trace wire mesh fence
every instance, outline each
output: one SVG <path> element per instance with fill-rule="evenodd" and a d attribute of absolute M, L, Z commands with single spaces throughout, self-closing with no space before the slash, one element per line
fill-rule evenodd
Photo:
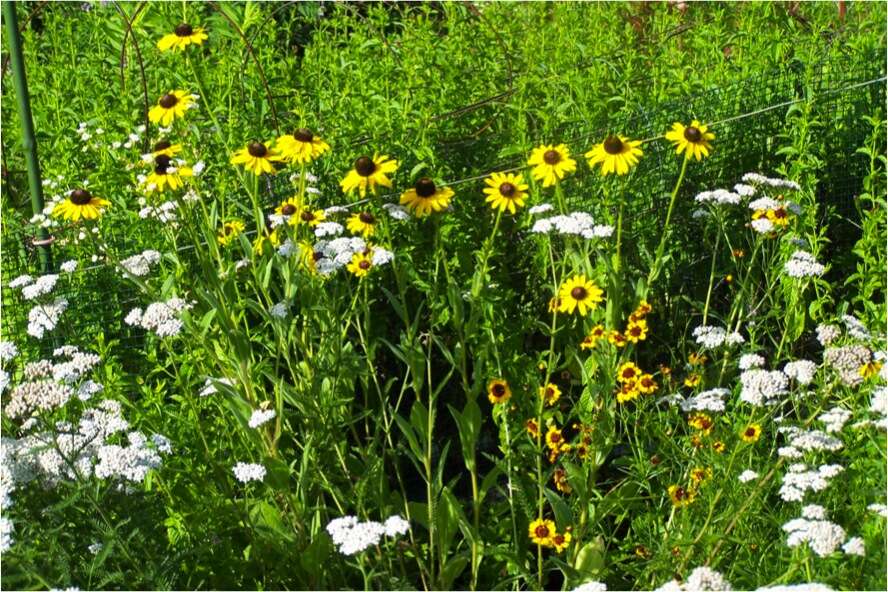
<path fill-rule="evenodd" d="M 700 190 L 733 185 L 745 171 L 773 171 L 785 158 L 776 152 L 787 125 L 787 113 L 795 104 L 809 104 L 823 126 L 826 154 L 849 155 L 862 145 L 870 128 L 863 118 L 885 102 L 885 62 L 874 54 L 871 60 L 854 60 L 860 66 L 854 69 L 830 60 L 809 66 L 796 61 L 781 69 L 764 73 L 676 100 L 639 108 L 627 115 L 563 123 L 558 140 L 576 149 L 589 147 L 613 131 L 648 140 L 658 139 L 675 121 L 699 120 L 709 122 L 718 139 L 712 157 L 690 168 L 684 187 L 689 195 Z M 145 335 L 122 322 L 129 309 L 142 305 L 137 290 L 110 265 L 85 263 L 61 279 L 53 295 L 67 299 L 68 307 L 59 330 L 38 346 L 48 350 L 63 342 L 86 345 L 100 333 L 126 347 L 140 347 Z M 668 196 L 677 175 L 675 151 L 665 141 L 645 141 L 644 156 L 633 173 L 632 215 L 624 227 L 624 240 L 641 243 L 659 236 L 651 216 L 662 224 Z M 40 275 L 37 248 L 20 223 L 7 219 L 2 230 L 2 317 L 0 338 L 21 341 L 26 334 L 31 303 L 22 300 L 19 291 L 8 288 L 9 281 L 22 274 Z M 455 142 L 442 142 L 438 148 L 441 159 L 453 164 L 453 170 L 466 171 L 465 177 L 450 180 L 449 185 L 480 194 L 471 187 L 492 172 L 522 168 L 525 156 L 502 158 L 498 154 L 505 141 L 504 132 L 490 133 Z M 853 214 L 853 199 L 867 170 L 863 159 L 826 159 L 816 191 L 820 202 L 847 216 Z M 133 254 L 147 248 L 159 249 L 155 233 L 132 234 L 126 227 L 102 236 L 118 253 Z M 588 197 L 598 175 L 581 165 L 569 185 L 568 202 L 574 208 L 595 210 Z M 293 189 L 285 174 L 261 183 L 264 205 L 270 206 L 289 196 Z M 76 255 L 77 245 L 56 243 L 51 246 L 54 268 Z M 696 231 L 693 225 L 677 225 L 677 240 L 690 240 Z M 395 200 L 398 194 L 382 195 L 382 199 Z M 30 217 L 31 212 L 21 212 L 20 221 Z M 680 200 L 686 210 L 692 200 Z"/>

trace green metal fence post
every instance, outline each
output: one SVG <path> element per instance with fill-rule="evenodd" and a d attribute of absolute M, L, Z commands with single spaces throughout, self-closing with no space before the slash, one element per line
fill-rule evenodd
<path fill-rule="evenodd" d="M 10 58 L 22 130 L 22 146 L 24 150 L 27 167 L 32 209 L 34 214 L 42 213 L 44 206 L 41 177 L 30 105 L 30 100 L 21 48 L 16 11 L 16 2 L 5 0 L 2 4 L 2 12 L 5 23 L 10 54 Z M 41 226 L 38 233 L 38 246 L 41 268 L 41 272 L 46 273 L 51 270 L 51 256 L 49 248 L 50 241 L 48 231 Z"/>

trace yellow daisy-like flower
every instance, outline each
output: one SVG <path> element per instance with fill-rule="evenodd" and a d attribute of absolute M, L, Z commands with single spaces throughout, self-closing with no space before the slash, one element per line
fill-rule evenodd
<path fill-rule="evenodd" d="M 641 376 L 642 372 L 638 366 L 631 362 L 626 362 L 619 367 L 616 378 L 618 382 L 622 383 L 633 382 L 637 380 Z"/>
<path fill-rule="evenodd" d="M 193 171 L 190 167 L 184 166 L 174 166 L 169 156 L 162 154 L 155 158 L 153 171 L 146 176 L 144 184 L 146 192 L 159 191 L 163 191 L 166 186 L 171 190 L 175 190 L 181 188 L 184 184 L 183 178 L 193 176 Z"/>
<path fill-rule="evenodd" d="M 275 174 L 274 162 L 280 162 L 280 156 L 278 152 L 272 148 L 270 142 L 264 142 L 252 141 L 245 148 L 237 150 L 231 158 L 230 163 L 236 165 L 240 164 L 244 165 L 245 169 L 258 176 L 264 173 Z"/>
<path fill-rule="evenodd" d="M 546 547 L 552 546 L 552 538 L 556 533 L 556 528 L 554 522 L 550 520 L 538 519 L 531 522 L 528 530 L 529 536 L 532 542 L 538 545 Z"/>
<path fill-rule="evenodd" d="M 711 478 L 713 473 L 711 468 L 694 467 L 690 472 L 690 479 L 696 486 L 706 481 Z"/>
<path fill-rule="evenodd" d="M 590 349 L 594 349 L 599 341 L 606 338 L 606 329 L 600 324 L 593 327 L 589 333 L 580 344 L 580 348 L 583 350 Z"/>
<path fill-rule="evenodd" d="M 701 381 L 701 375 L 694 373 L 687 376 L 684 380 L 684 385 L 689 388 L 694 388 L 699 385 Z"/>
<path fill-rule="evenodd" d="M 556 487 L 559 491 L 568 495 L 572 493 L 572 488 L 569 483 L 565 469 L 557 467 L 554 472 L 553 477 Z"/>
<path fill-rule="evenodd" d="M 526 430 L 530 436 L 535 438 L 539 436 L 539 426 L 538 422 L 534 419 L 528 419 L 525 424 Z"/>
<path fill-rule="evenodd" d="M 721 454 L 722 453 L 726 450 L 726 445 L 721 441 L 715 441 L 712 445 L 713 450 L 717 453 Z"/>
<path fill-rule="evenodd" d="M 636 384 L 639 391 L 643 394 L 650 394 L 654 393 L 658 389 L 658 385 L 651 374 L 643 373 L 639 378 Z"/>
<path fill-rule="evenodd" d="M 624 333 L 627 340 L 633 343 L 637 343 L 646 339 L 648 328 L 646 321 L 642 319 L 640 319 L 634 322 L 630 322 Z"/>
<path fill-rule="evenodd" d="M 217 241 L 220 245 L 225 246 L 229 245 L 234 239 L 244 231 L 245 225 L 241 220 L 231 220 L 223 224 L 222 227 L 217 234 Z"/>
<path fill-rule="evenodd" d="M 864 379 L 868 379 L 878 374 L 882 367 L 882 363 L 877 361 L 871 361 L 866 364 L 861 366 L 858 371 L 859 375 Z"/>
<path fill-rule="evenodd" d="M 361 212 L 351 215 L 347 222 L 347 229 L 354 234 L 361 234 L 364 238 L 368 238 L 374 234 L 377 222 L 374 216 L 368 212 Z"/>
<path fill-rule="evenodd" d="M 630 169 L 637 164 L 639 158 L 643 153 L 640 147 L 641 141 L 628 139 L 621 135 L 610 135 L 601 143 L 585 154 L 591 168 L 601 164 L 601 174 L 605 176 L 612 173 L 622 176 L 628 173 Z"/>
<path fill-rule="evenodd" d="M 634 380 L 622 383 L 621 387 L 617 392 L 617 401 L 620 403 L 625 403 L 634 400 L 640 396 L 640 392 L 638 388 L 638 381 Z"/>
<path fill-rule="evenodd" d="M 299 262 L 301 267 L 311 273 L 315 273 L 317 261 L 323 257 L 323 254 L 319 251 L 315 251 L 313 245 L 308 241 L 302 240 L 298 242 L 299 254 Z"/>
<path fill-rule="evenodd" d="M 362 156 L 355 160 L 353 167 L 340 183 L 343 192 L 350 193 L 357 188 L 361 197 L 365 196 L 368 188 L 375 192 L 377 186 L 391 188 L 392 184 L 387 175 L 396 171 L 399 165 L 398 160 L 389 160 L 387 155 L 374 154 L 373 158 Z"/>
<path fill-rule="evenodd" d="M 449 205 L 455 191 L 447 187 L 437 187 L 432 179 L 425 177 L 418 180 L 414 187 L 404 192 L 400 198 L 400 204 L 405 205 L 418 217 L 422 218 L 434 212 L 444 211 Z"/>
<path fill-rule="evenodd" d="M 535 180 L 542 181 L 544 187 L 548 187 L 563 179 L 566 174 L 576 170 L 576 161 L 571 159 L 569 150 L 565 144 L 558 145 L 543 145 L 534 149 L 528 161 L 528 165 L 533 166 L 532 175 Z"/>
<path fill-rule="evenodd" d="M 673 142 L 676 148 L 676 155 L 684 152 L 687 159 L 694 157 L 699 162 L 704 156 L 708 157 L 711 149 L 710 141 L 714 139 L 715 135 L 708 131 L 707 126 L 703 125 L 697 120 L 693 120 L 689 127 L 677 122 L 673 124 L 672 129 L 665 134 L 665 138 L 669 141 Z"/>
<path fill-rule="evenodd" d="M 562 431 L 554 426 L 550 426 L 547 431 L 545 438 L 546 444 L 552 451 L 559 451 L 565 443 Z"/>
<path fill-rule="evenodd" d="M 652 311 L 652 306 L 645 300 L 641 300 L 638 305 L 636 309 L 634 314 L 639 317 L 643 318 Z"/>
<path fill-rule="evenodd" d="M 695 352 L 691 352 L 688 357 L 688 363 L 692 366 L 701 366 L 705 365 L 708 359 L 705 354 L 698 354 Z"/>
<path fill-rule="evenodd" d="M 551 544 L 555 549 L 557 553 L 561 553 L 569 546 L 572 537 L 570 532 L 563 533 L 556 533 L 551 539 Z"/>
<path fill-rule="evenodd" d="M 368 249 L 367 251 L 356 253 L 352 256 L 352 260 L 347 266 L 347 270 L 359 278 L 361 278 L 367 275 L 372 267 L 372 254 Z"/>
<path fill-rule="evenodd" d="M 166 140 L 161 140 L 155 144 L 150 155 L 154 159 L 162 155 L 172 158 L 178 153 L 182 151 L 182 144 L 173 144 Z"/>
<path fill-rule="evenodd" d="M 159 124 L 165 127 L 171 125 L 175 118 L 182 118 L 195 101 L 195 97 L 187 91 L 181 90 L 173 90 L 159 98 L 157 104 L 149 109 L 149 118 L 152 123 Z"/>
<path fill-rule="evenodd" d="M 561 392 L 558 386 L 552 383 L 548 383 L 545 387 L 539 387 L 539 396 L 544 399 L 546 405 L 551 406 L 555 404 L 561 396 Z"/>
<path fill-rule="evenodd" d="M 157 43 L 158 50 L 165 51 L 171 50 L 178 51 L 182 51 L 190 44 L 200 45 L 209 38 L 203 27 L 194 27 L 187 23 L 181 23 L 175 28 L 174 33 L 164 35 Z"/>
<path fill-rule="evenodd" d="M 487 196 L 485 201 L 489 203 L 492 209 L 502 212 L 508 210 L 510 214 L 515 214 L 517 209 L 525 206 L 526 191 L 529 187 L 524 181 L 522 176 L 510 173 L 494 173 L 484 180 L 487 187 L 482 190 Z"/>
<path fill-rule="evenodd" d="M 254 252 L 262 253 L 266 245 L 267 244 L 276 247 L 280 245 L 280 239 L 276 230 L 269 233 L 264 233 L 259 235 L 253 242 L 252 247 Z"/>
<path fill-rule="evenodd" d="M 668 487 L 668 494 L 674 507 L 685 507 L 691 504 L 694 500 L 696 496 L 696 491 L 692 488 L 687 488 L 677 485 L 672 485 Z"/>
<path fill-rule="evenodd" d="M 688 424 L 692 427 L 700 431 L 704 435 L 709 435 L 714 425 L 712 418 L 707 414 L 700 411 L 689 416 L 688 420 Z"/>
<path fill-rule="evenodd" d="M 280 203 L 275 209 L 275 214 L 285 217 L 290 225 L 295 225 L 299 223 L 300 219 L 299 215 L 302 205 L 298 197 L 291 197 Z"/>
<path fill-rule="evenodd" d="M 626 346 L 627 342 L 626 338 L 623 334 L 618 331 L 612 330 L 608 335 L 608 342 L 618 348 L 622 348 Z"/>
<path fill-rule="evenodd" d="M 75 189 L 70 193 L 66 199 L 54 207 L 51 215 L 56 218 L 62 218 L 68 221 L 76 222 L 81 219 L 88 220 L 93 220 L 97 219 L 101 216 L 103 208 L 111 204 L 106 200 L 93 195 L 87 189 Z"/>
<path fill-rule="evenodd" d="M 283 135 L 276 140 L 276 148 L 284 162 L 300 164 L 306 164 L 319 157 L 330 150 L 330 146 L 320 138 L 314 135 L 313 132 L 306 128 L 299 128 L 291 134 Z"/>
<path fill-rule="evenodd" d="M 753 443 L 759 440 L 761 433 L 761 429 L 760 425 L 756 424 L 749 424 L 744 430 L 741 434 L 741 439 L 745 442 L 749 443 Z"/>
<path fill-rule="evenodd" d="M 506 380 L 502 379 L 493 379 L 488 383 L 487 390 L 489 401 L 493 404 L 503 403 L 507 401 L 511 398 L 512 394 L 511 390 Z"/>
<path fill-rule="evenodd" d="M 776 208 L 766 210 L 765 215 L 769 221 L 776 226 L 784 227 L 788 226 L 790 219 L 790 212 L 783 206 L 779 206 Z"/>
<path fill-rule="evenodd" d="M 561 303 L 559 308 L 559 312 L 573 313 L 576 309 L 581 316 L 585 316 L 588 311 L 596 309 L 603 300 L 603 291 L 583 275 L 575 275 L 564 283 L 559 290 L 559 296 Z"/>

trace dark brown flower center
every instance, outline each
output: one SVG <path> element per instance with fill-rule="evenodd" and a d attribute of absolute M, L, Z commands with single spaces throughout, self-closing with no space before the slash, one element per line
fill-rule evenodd
<path fill-rule="evenodd" d="M 773 216 L 778 219 L 782 219 L 788 217 L 788 215 L 786 211 L 783 207 L 778 207 L 777 209 L 773 210 Z"/>
<path fill-rule="evenodd" d="M 755 436 L 755 429 L 751 427 L 748 427 L 745 432 L 745 436 L 750 438 Z"/>
<path fill-rule="evenodd" d="M 608 154 L 615 155 L 620 154 L 623 150 L 624 145 L 621 139 L 617 136 L 611 135 L 606 138 L 603 144 L 605 150 Z"/>
<path fill-rule="evenodd" d="M 153 151 L 158 152 L 167 149 L 171 147 L 171 143 L 169 141 L 165 140 L 161 140 L 155 144 Z"/>
<path fill-rule="evenodd" d="M 561 160 L 561 156 L 558 151 L 554 150 L 550 150 L 544 153 L 543 159 L 546 164 L 553 165 L 557 164 Z"/>
<path fill-rule="evenodd" d="M 300 216 L 302 220 L 306 222 L 310 222 L 314 220 L 315 218 L 314 214 L 310 211 L 306 210 L 302 212 L 301 216 Z"/>
<path fill-rule="evenodd" d="M 250 155 L 255 157 L 260 158 L 264 157 L 268 152 L 267 148 L 263 143 L 253 141 L 248 146 L 248 151 Z"/>
<path fill-rule="evenodd" d="M 547 387 L 545 393 L 546 398 L 550 398 L 554 396 L 554 389 L 550 387 Z"/>
<path fill-rule="evenodd" d="M 359 214 L 359 220 L 365 224 L 371 225 L 375 223 L 375 219 L 372 214 L 367 212 L 363 212 Z"/>
<path fill-rule="evenodd" d="M 580 286 L 576 286 L 578 287 L 573 288 L 570 293 L 571 297 L 575 300 L 584 300 L 587 296 L 587 292 L 585 288 Z"/>
<path fill-rule="evenodd" d="M 563 544 L 564 544 L 564 540 L 565 538 L 563 534 L 558 534 L 553 537 L 553 542 L 554 544 L 559 546 Z"/>
<path fill-rule="evenodd" d="M 159 99 L 159 104 L 165 109 L 170 109 L 174 107 L 180 100 L 172 93 L 168 93 Z"/>
<path fill-rule="evenodd" d="M 227 236 L 233 233 L 235 229 L 234 226 L 225 224 L 222 229 L 223 236 Z"/>
<path fill-rule="evenodd" d="M 363 270 L 368 270 L 371 266 L 371 265 L 370 261 L 366 260 L 361 260 L 358 265 L 359 268 Z"/>
<path fill-rule="evenodd" d="M 170 164 L 171 160 L 169 156 L 162 154 L 155 157 L 155 173 L 160 174 L 165 174 Z"/>
<path fill-rule="evenodd" d="M 193 29 L 191 25 L 187 23 L 180 23 L 175 29 L 175 34 L 180 37 L 187 37 L 193 34 Z"/>
<path fill-rule="evenodd" d="M 545 525 L 540 525 L 535 528 L 535 534 L 537 538 L 542 539 L 548 538 L 549 534 L 549 528 Z"/>
<path fill-rule="evenodd" d="M 430 197 L 436 193 L 436 184 L 429 178 L 425 177 L 418 180 L 415 185 L 415 190 L 418 196 L 425 198 Z"/>
<path fill-rule="evenodd" d="M 313 133 L 309 129 L 305 128 L 298 128 L 293 134 L 294 138 L 300 142 L 312 142 L 314 138 Z"/>
<path fill-rule="evenodd" d="M 622 376 L 624 378 L 632 378 L 635 376 L 635 372 L 633 368 L 628 368 L 624 370 L 623 369 Z"/>
<path fill-rule="evenodd" d="M 355 160 L 354 167 L 358 174 L 364 177 L 368 177 L 374 173 L 376 169 L 376 165 L 370 157 L 363 156 Z"/>
<path fill-rule="evenodd" d="M 677 487 L 674 492 L 674 496 L 676 500 L 682 500 L 686 498 L 687 494 L 686 490 L 682 487 Z"/>
<path fill-rule="evenodd" d="M 281 211 L 282 215 L 289 216 L 295 213 L 296 211 L 296 207 L 292 204 L 287 203 L 282 206 Z"/>
<path fill-rule="evenodd" d="M 88 190 L 82 189 L 77 189 L 72 191 L 69 197 L 71 202 L 76 205 L 86 205 L 92 200 L 92 196 Z"/>
<path fill-rule="evenodd" d="M 562 440 L 562 435 L 556 432 L 557 433 L 553 433 L 549 436 L 551 441 L 556 443 Z"/>
<path fill-rule="evenodd" d="M 684 133 L 684 137 L 688 142 L 695 143 L 699 143 L 702 139 L 702 133 L 698 127 L 690 126 L 685 129 Z"/>
<path fill-rule="evenodd" d="M 504 385 L 498 383 L 492 386 L 492 393 L 497 397 L 504 397 L 506 390 Z"/>
<path fill-rule="evenodd" d="M 313 251 L 312 255 L 314 262 L 318 261 L 324 257 L 323 253 L 319 251 Z"/>
<path fill-rule="evenodd" d="M 500 193 L 503 197 L 510 198 L 517 192 L 517 188 L 513 183 L 505 182 L 500 185 L 499 190 Z"/>

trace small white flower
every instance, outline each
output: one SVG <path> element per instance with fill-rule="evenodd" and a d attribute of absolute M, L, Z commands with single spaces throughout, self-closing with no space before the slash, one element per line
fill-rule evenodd
<path fill-rule="evenodd" d="M 77 269 L 78 265 L 78 261 L 74 260 L 68 260 L 60 265 L 60 270 L 66 273 L 73 273 Z"/>
<path fill-rule="evenodd" d="M 410 526 L 408 521 L 397 515 L 395 515 L 388 518 L 383 524 L 386 536 L 392 537 L 406 534 L 409 530 Z"/>
<path fill-rule="evenodd" d="M 846 555 L 865 556 L 865 547 L 863 539 L 859 537 L 852 537 L 841 547 Z"/>
<path fill-rule="evenodd" d="M 288 303 L 286 301 L 282 301 L 275 304 L 269 309 L 269 313 L 273 318 L 280 319 L 284 319 L 287 317 L 289 309 Z"/>
<path fill-rule="evenodd" d="M 252 481 L 262 481 L 266 475 L 267 471 L 265 467 L 259 464 L 238 462 L 233 468 L 233 472 L 236 479 L 241 482 L 246 484 Z"/>
<path fill-rule="evenodd" d="M 553 210 L 553 205 L 546 203 L 544 203 L 539 205 L 529 208 L 528 213 L 531 215 L 536 215 L 544 213 Z"/>
<path fill-rule="evenodd" d="M 321 222 L 315 227 L 314 232 L 316 237 L 337 236 L 341 234 L 345 230 L 341 224 L 334 222 Z"/>
<path fill-rule="evenodd" d="M 248 423 L 249 427 L 254 429 L 259 427 L 276 417 L 276 411 L 273 409 L 263 410 L 265 409 L 255 409 L 252 413 Z"/>
<path fill-rule="evenodd" d="M 759 368 L 765 365 L 765 359 L 761 355 L 755 354 L 745 354 L 740 357 L 738 364 L 739 369 L 746 370 L 753 368 Z"/>
<path fill-rule="evenodd" d="M 391 218 L 398 221 L 406 220 L 410 218 L 409 212 L 403 207 L 397 204 L 391 203 L 387 203 L 382 206 L 384 210 L 388 213 Z"/>
<path fill-rule="evenodd" d="M 755 471 L 749 470 L 745 470 L 738 476 L 738 480 L 743 483 L 746 483 L 750 481 L 756 480 L 759 476 Z"/>
<path fill-rule="evenodd" d="M 784 270 L 787 275 L 793 278 L 818 277 L 822 275 L 825 271 L 825 267 L 821 264 L 817 262 L 813 255 L 804 251 L 795 251 L 792 256 L 788 259 L 784 265 Z"/>

